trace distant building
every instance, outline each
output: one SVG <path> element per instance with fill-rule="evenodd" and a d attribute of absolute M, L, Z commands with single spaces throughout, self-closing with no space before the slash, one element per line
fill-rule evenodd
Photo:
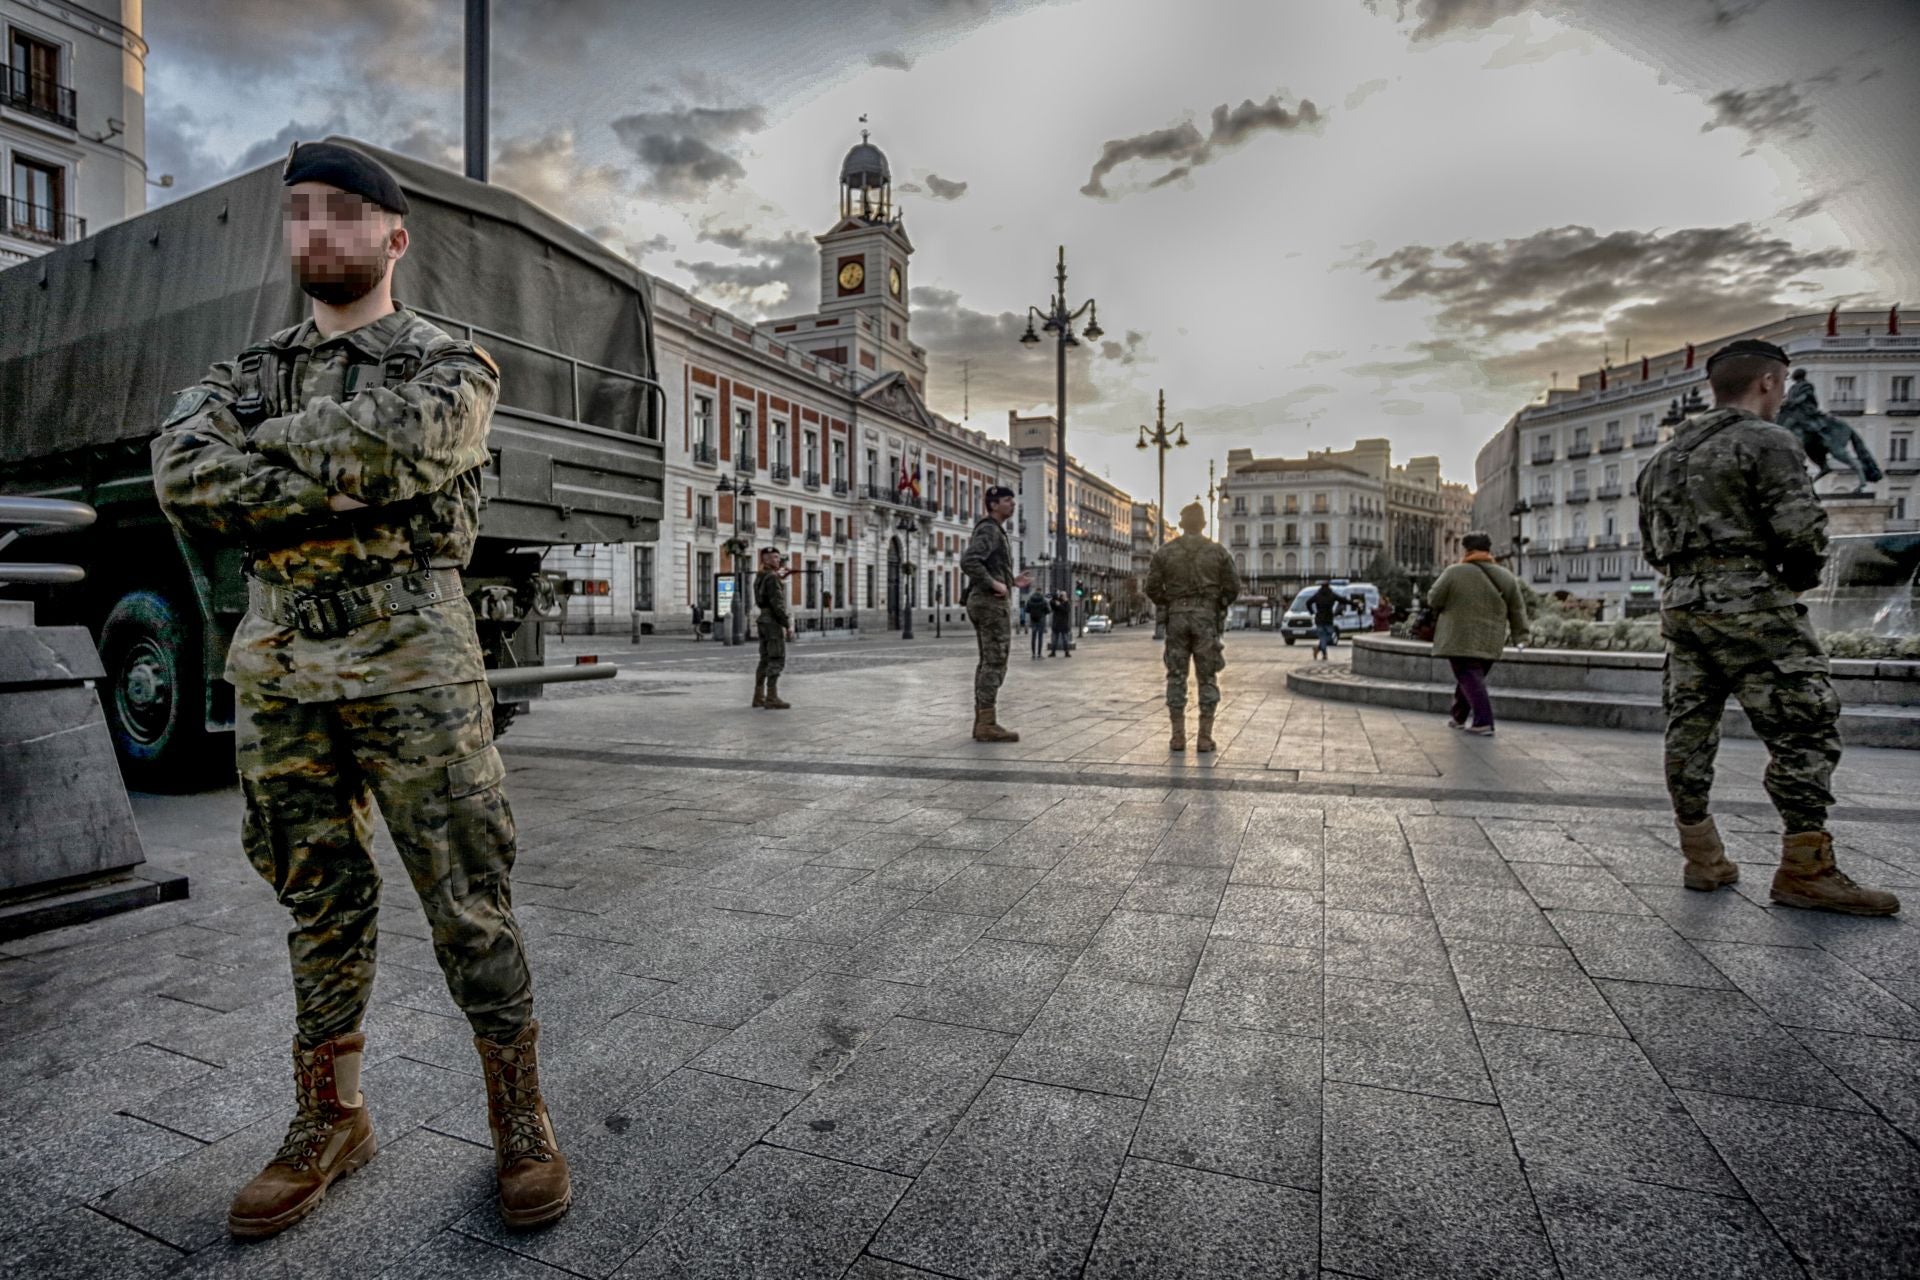
<path fill-rule="evenodd" d="M 1074 586 L 1084 589 L 1087 602 L 1112 600 L 1135 571 L 1134 502 L 1126 491 L 1088 470 L 1069 453 L 1067 457 L 1067 527 L 1070 575 Z M 1009 410 L 1008 441 L 1018 457 L 1021 471 L 1019 522 L 1028 569 L 1036 569 L 1035 586 L 1050 589 L 1057 525 L 1059 463 L 1056 422 L 1052 415 L 1024 416 Z"/>
<path fill-rule="evenodd" d="M 1321 577 L 1361 578 L 1374 555 L 1385 546 L 1387 519 L 1385 483 L 1356 460 L 1317 455 L 1304 459 L 1256 459 L 1248 448 L 1228 451 L 1227 472 L 1219 491 L 1219 528 L 1249 593 L 1280 598 Z"/>
<path fill-rule="evenodd" d="M 1517 416 L 1511 420 L 1480 450 L 1475 463 L 1475 483 L 1470 520 L 1475 529 L 1485 532 L 1492 538 L 1494 556 L 1509 563 L 1523 546 L 1522 517 L 1515 509 L 1519 493 Z"/>
<path fill-rule="evenodd" d="M 1132 505 L 1132 575 L 1142 600 L 1132 602 L 1143 611 L 1148 607 L 1143 602 L 1146 578 L 1150 570 L 1153 554 L 1168 540 L 1178 534 L 1165 520 L 1157 503 L 1136 501 Z"/>
<path fill-rule="evenodd" d="M 144 62 L 148 49 L 140 31 L 141 0 L 93 0 L 89 3 L 0 0 L 0 27 L 5 39 L 5 64 L 0 73 L 0 269 L 18 263 L 145 210 L 147 189 L 145 155 Z"/>

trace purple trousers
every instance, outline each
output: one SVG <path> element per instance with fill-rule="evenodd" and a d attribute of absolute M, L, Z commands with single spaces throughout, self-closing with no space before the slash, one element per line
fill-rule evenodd
<path fill-rule="evenodd" d="M 1494 719 L 1486 678 L 1493 665 L 1492 661 L 1451 656 L 1448 660 L 1456 680 L 1456 686 L 1451 709 L 1452 720 L 1465 724 L 1470 716 L 1474 727 L 1492 727 Z"/>

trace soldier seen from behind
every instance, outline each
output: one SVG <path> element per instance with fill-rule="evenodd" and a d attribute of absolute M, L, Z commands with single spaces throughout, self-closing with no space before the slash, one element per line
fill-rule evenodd
<path fill-rule="evenodd" d="M 1792 434 L 1773 423 L 1786 394 L 1788 357 L 1773 343 L 1743 338 L 1724 347 L 1706 362 L 1716 407 L 1681 424 L 1671 441 L 1650 459 L 1636 483 L 1645 558 L 1663 573 L 1661 614 L 1668 655 L 1663 697 L 1667 719 L 1665 765 L 1690 889 L 1711 890 L 1738 880 L 1738 867 L 1728 859 L 1708 807 L 1723 710 L 1729 695 L 1737 699 L 1771 755 L 1764 784 L 1784 823 L 1782 858 L 1769 893 L 1775 904 L 1864 915 L 1892 915 L 1900 906 L 1894 894 L 1858 885 L 1836 867 L 1825 817 L 1833 801 L 1829 780 L 1841 754 L 1837 699 L 1829 681 L 1828 659 L 1796 596 L 1819 583 L 1827 549 L 1826 516 L 1806 472 L 1806 455 Z"/>
<path fill-rule="evenodd" d="M 754 601 L 760 612 L 758 620 L 759 660 L 756 670 L 753 708 L 790 709 L 790 704 L 779 698 L 778 685 L 785 666 L 787 642 L 793 638 L 792 620 L 787 598 L 787 572 L 782 553 L 774 547 L 761 549 L 754 587 Z"/>
<path fill-rule="evenodd" d="M 1205 753 L 1216 749 L 1211 735 L 1220 694 L 1216 677 L 1225 664 L 1222 637 L 1226 613 L 1240 592 L 1240 583 L 1232 558 L 1222 546 L 1204 536 L 1205 509 L 1196 502 L 1183 509 L 1180 519 L 1182 535 L 1165 544 L 1152 557 L 1145 590 L 1165 620 L 1166 634 L 1163 656 L 1167 674 L 1166 698 L 1172 731 L 1169 749 L 1182 752 L 1186 747 L 1185 718 L 1189 662 L 1199 683 L 1200 712 L 1195 750 Z"/>
<path fill-rule="evenodd" d="M 1014 512 L 1016 496 L 1012 489 L 998 485 L 988 488 L 984 496 L 985 514 L 980 517 L 959 564 L 966 580 L 962 599 L 976 636 L 979 654 L 975 680 L 973 741 L 1016 742 L 1019 734 L 997 725 L 997 696 L 1005 677 L 1011 641 L 1012 623 L 1009 605 L 1012 590 L 1028 588 L 1032 583 L 1026 574 L 1016 574 L 1010 542 L 1003 528 Z"/>
<path fill-rule="evenodd" d="M 381 883 L 371 847 L 377 805 L 423 907 L 451 996 L 470 1021 L 483 1070 L 503 1218 L 513 1228 L 552 1222 L 570 1205 L 570 1179 L 540 1092 L 531 980 L 509 888 L 516 843 L 475 621 L 460 579 L 476 537 L 489 422 L 499 389 L 498 367 L 482 349 L 457 340 L 392 300 L 392 270 L 407 250 L 406 198 L 385 168 L 346 146 L 296 144 L 285 167 L 284 223 L 297 280 L 312 301 L 310 318 L 249 348 L 179 395 L 152 447 L 156 493 L 169 518 L 190 538 L 245 547 L 249 607 L 232 641 L 225 674 L 234 686 L 245 854 L 294 918 L 288 939 L 296 1004 L 296 1113 L 277 1155 L 231 1202 L 228 1230 L 241 1239 L 275 1235 L 316 1209 L 331 1183 L 374 1156 L 376 1136 L 360 1085 Z"/>

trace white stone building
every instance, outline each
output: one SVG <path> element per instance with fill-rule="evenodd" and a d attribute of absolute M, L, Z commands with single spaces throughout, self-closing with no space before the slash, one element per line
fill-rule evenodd
<path fill-rule="evenodd" d="M 147 190 L 145 157 L 144 68 L 147 46 L 140 32 L 141 0 L 97 0 L 84 6 L 68 0 L 0 0 L 0 32 L 5 38 L 5 70 L 0 72 L 0 269 L 15 264 L 145 210 Z"/>
<path fill-rule="evenodd" d="M 1127 492 L 1085 468 L 1069 451 L 1067 460 L 1068 548 L 1071 581 L 1085 594 L 1076 598 L 1088 609 L 1116 600 L 1134 571 L 1134 502 Z M 1021 471 L 1018 523 L 1036 588 L 1051 590 L 1056 541 L 1059 470 L 1056 419 L 1050 414 L 1024 416 L 1008 411 L 1008 440 L 1017 455 Z"/>
<path fill-rule="evenodd" d="M 1867 488 L 1886 505 L 1888 529 L 1919 529 L 1914 480 L 1920 465 L 1915 418 L 1920 415 L 1920 334 L 1898 332 L 1897 318 L 1885 310 L 1820 313 L 1792 317 L 1584 376 L 1576 388 L 1550 390 L 1543 401 L 1522 409 L 1513 423 L 1518 446 L 1515 519 L 1525 540 L 1525 575 L 1536 590 L 1602 601 L 1606 618 L 1656 609 L 1655 574 L 1641 556 L 1634 482 L 1649 456 L 1669 437 L 1676 401 L 1693 394 L 1697 409 L 1712 403 L 1704 368 L 1707 355 L 1736 338 L 1759 338 L 1780 344 L 1814 383 L 1823 409 L 1851 421 L 1884 467 L 1885 479 Z M 1823 494 L 1852 491 L 1859 477 L 1845 472 L 1827 477 L 1816 486 Z"/>
<path fill-rule="evenodd" d="M 1255 459 L 1250 449 L 1233 449 L 1227 455 L 1227 473 L 1219 488 L 1219 527 L 1248 592 L 1278 599 L 1323 576 L 1361 579 L 1374 555 L 1384 547 L 1387 533 L 1386 483 L 1357 463 L 1319 455 L 1303 459 Z"/>

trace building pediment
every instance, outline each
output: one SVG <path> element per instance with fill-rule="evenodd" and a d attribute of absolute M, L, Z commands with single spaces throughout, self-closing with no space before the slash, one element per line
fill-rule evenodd
<path fill-rule="evenodd" d="M 859 399 L 865 404 L 882 409 L 907 422 L 931 429 L 936 425 L 936 420 L 921 397 L 913 388 L 903 373 L 894 370 L 877 379 L 859 392 Z"/>

